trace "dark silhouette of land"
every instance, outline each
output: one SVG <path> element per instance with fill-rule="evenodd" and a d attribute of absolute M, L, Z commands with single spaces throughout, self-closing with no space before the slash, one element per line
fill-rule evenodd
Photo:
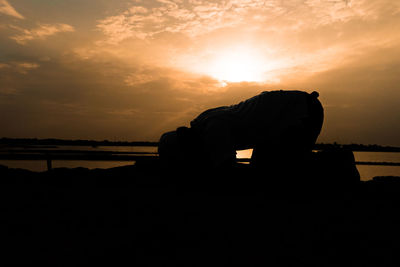
<path fill-rule="evenodd" d="M 189 172 L 168 173 L 161 169 L 157 159 L 141 159 L 134 165 L 104 170 L 89 170 L 84 168 L 68 169 L 62 168 L 40 173 L 0 167 L 0 193 L 2 263 L 25 264 L 50 264 L 60 266 L 69 266 L 77 264 L 92 264 L 150 266 L 205 266 L 209 265 L 276 266 L 340 266 L 347 263 L 353 266 L 396 266 L 400 234 L 399 221 L 400 177 L 379 177 L 367 182 L 360 181 L 350 172 L 353 166 L 348 152 L 332 151 L 315 157 L 321 167 L 314 171 L 295 169 L 293 165 L 285 168 L 294 170 L 285 175 L 253 172 L 248 165 L 239 165 L 228 173 L 208 173 L 200 169 Z"/>
<path fill-rule="evenodd" d="M 383 146 L 375 144 L 363 145 L 365 144 L 341 144 L 333 143 L 331 144 L 317 143 L 314 148 L 314 149 L 318 150 L 335 149 L 343 149 L 350 150 L 356 152 L 400 152 L 400 147 L 388 146 Z"/>
<path fill-rule="evenodd" d="M 101 141 L 95 140 L 78 140 L 56 139 L 51 138 L 49 139 L 25 138 L 10 138 L 4 137 L 0 139 L 0 144 L 4 145 L 15 146 L 95 146 L 93 147 L 100 146 L 158 146 L 158 142 L 142 141 L 113 141 L 105 140 Z"/>

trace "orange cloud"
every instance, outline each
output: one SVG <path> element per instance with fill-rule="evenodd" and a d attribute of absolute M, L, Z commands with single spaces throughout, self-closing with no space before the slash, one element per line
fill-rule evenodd
<path fill-rule="evenodd" d="M 147 7 L 140 3 L 119 14 L 100 20 L 97 26 L 108 38 L 111 43 L 117 43 L 129 38 L 147 39 L 164 32 L 181 33 L 194 37 L 227 27 L 245 27 L 255 29 L 264 29 L 294 30 L 330 24 L 337 22 L 346 22 L 352 19 L 375 19 L 383 9 L 389 9 L 396 13 L 399 9 L 399 5 L 394 1 L 386 1 L 378 2 L 363 0 L 356 1 L 344 0 L 332 1 L 306 0 L 301 4 L 297 1 L 292 0 L 286 1 L 275 0 L 267 1 L 250 0 L 242 1 L 237 0 L 219 1 L 210 1 L 192 0 L 187 3 L 180 1 L 159 0 L 152 3 L 152 8 Z"/>
<path fill-rule="evenodd" d="M 106 37 L 99 43 L 103 49 L 108 43 L 110 50 L 117 50 L 126 57 L 133 54 L 135 44 L 146 43 L 146 47 L 152 47 L 152 53 L 145 53 L 146 49 L 141 48 L 142 53 L 135 58 L 150 58 L 158 51 L 166 51 L 158 58 L 157 65 L 170 66 L 198 73 L 209 74 L 210 66 L 214 66 L 221 54 L 235 52 L 235 47 L 239 45 L 246 47 L 240 54 L 245 54 L 255 50 L 264 68 L 257 70 L 275 79 L 276 77 L 269 72 L 279 70 L 291 74 L 300 70 L 304 73 L 326 70 L 351 57 L 355 52 L 372 45 L 378 46 L 383 42 L 387 43 L 399 38 L 395 34 L 387 35 L 385 29 L 391 20 L 389 28 L 393 28 L 393 23 L 399 23 L 394 14 L 399 11 L 400 4 L 395 1 L 340 0 L 334 1 L 308 0 L 303 1 L 291 0 L 286 1 L 276 0 L 263 1 L 255 0 L 236 0 L 214 1 L 194 0 L 186 1 L 158 0 L 137 2 L 125 10 L 98 21 L 97 27 Z M 361 25 L 362 29 L 356 29 L 354 25 Z"/>
<path fill-rule="evenodd" d="M 0 13 L 20 19 L 24 19 L 24 16 L 23 16 L 18 12 L 5 0 L 0 0 Z"/>
<path fill-rule="evenodd" d="M 40 67 L 40 65 L 34 62 L 31 62 L 25 61 L 23 62 L 14 62 L 4 63 L 0 63 L 0 70 L 6 71 L 10 71 L 19 73 L 24 74 L 28 74 L 29 71 L 32 70 L 36 69 Z"/>
<path fill-rule="evenodd" d="M 21 28 L 16 26 L 11 26 L 12 28 L 21 32 L 20 34 L 15 35 L 11 37 L 10 38 L 14 40 L 19 44 L 24 45 L 29 41 L 37 39 L 44 39 L 55 34 L 62 32 L 71 32 L 75 31 L 74 27 L 70 25 L 66 24 L 62 24 L 60 23 L 58 24 L 40 24 L 39 27 L 30 30 Z"/>
<path fill-rule="evenodd" d="M 39 68 L 40 66 L 39 64 L 30 62 L 19 62 L 14 64 L 16 68 L 20 73 L 27 74 L 28 71 L 31 70 Z"/>

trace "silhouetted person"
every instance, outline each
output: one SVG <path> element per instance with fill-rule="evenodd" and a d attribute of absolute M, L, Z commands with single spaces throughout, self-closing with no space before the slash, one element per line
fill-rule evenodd
<path fill-rule="evenodd" d="M 191 128 L 181 127 L 174 131 L 163 134 L 160 139 L 159 152 L 161 161 L 170 166 L 175 164 L 187 166 L 195 165 L 219 168 L 232 166 L 236 160 L 236 150 L 254 148 L 251 163 L 255 167 L 268 167 L 272 164 L 286 160 L 301 158 L 311 151 L 321 130 L 323 119 L 323 108 L 318 99 L 318 92 L 309 93 L 300 91 L 267 91 L 235 105 L 219 107 L 207 110 L 190 122 Z"/>

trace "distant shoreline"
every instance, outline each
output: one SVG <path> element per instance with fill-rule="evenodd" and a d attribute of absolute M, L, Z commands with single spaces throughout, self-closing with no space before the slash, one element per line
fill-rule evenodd
<path fill-rule="evenodd" d="M 95 140 L 77 140 L 55 139 L 48 139 L 26 138 L 0 138 L 0 145 L 21 146 L 153 146 L 158 146 L 158 142 L 144 141 L 113 141 L 105 140 L 101 141 Z"/>
<path fill-rule="evenodd" d="M 10 138 L 4 137 L 0 139 L 0 145 L 7 146 L 29 147 L 30 146 L 91 146 L 95 147 L 102 146 L 145 146 L 154 147 L 158 146 L 158 142 L 150 141 L 113 141 L 105 140 L 101 141 L 95 140 L 71 140 L 50 138 L 48 139 L 26 138 Z M 400 152 L 400 147 L 388 146 L 383 146 L 375 144 L 371 145 L 357 144 L 349 144 L 327 143 L 317 143 L 314 148 L 315 150 L 338 149 L 343 149 L 350 150 L 355 152 L 359 151 L 366 152 Z"/>
<path fill-rule="evenodd" d="M 400 147 L 387 146 L 383 146 L 374 144 L 374 145 L 353 144 L 339 144 L 335 143 L 331 144 L 317 143 L 314 148 L 316 150 L 338 149 L 341 149 L 350 150 L 354 152 L 400 152 Z"/>

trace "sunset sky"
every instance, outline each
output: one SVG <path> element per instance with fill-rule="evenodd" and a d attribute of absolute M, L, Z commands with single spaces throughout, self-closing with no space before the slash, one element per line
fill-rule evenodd
<path fill-rule="evenodd" d="M 0 137 L 22 137 L 111 140 L 142 140 L 157 141 L 161 133 L 189 123 L 199 113 L 208 108 L 236 103 L 266 90 L 291 90 L 318 91 L 325 110 L 325 121 L 319 142 L 362 143 L 400 146 L 400 1 L 386 0 L 228 0 L 220 1 L 186 0 L 0 0 Z"/>

